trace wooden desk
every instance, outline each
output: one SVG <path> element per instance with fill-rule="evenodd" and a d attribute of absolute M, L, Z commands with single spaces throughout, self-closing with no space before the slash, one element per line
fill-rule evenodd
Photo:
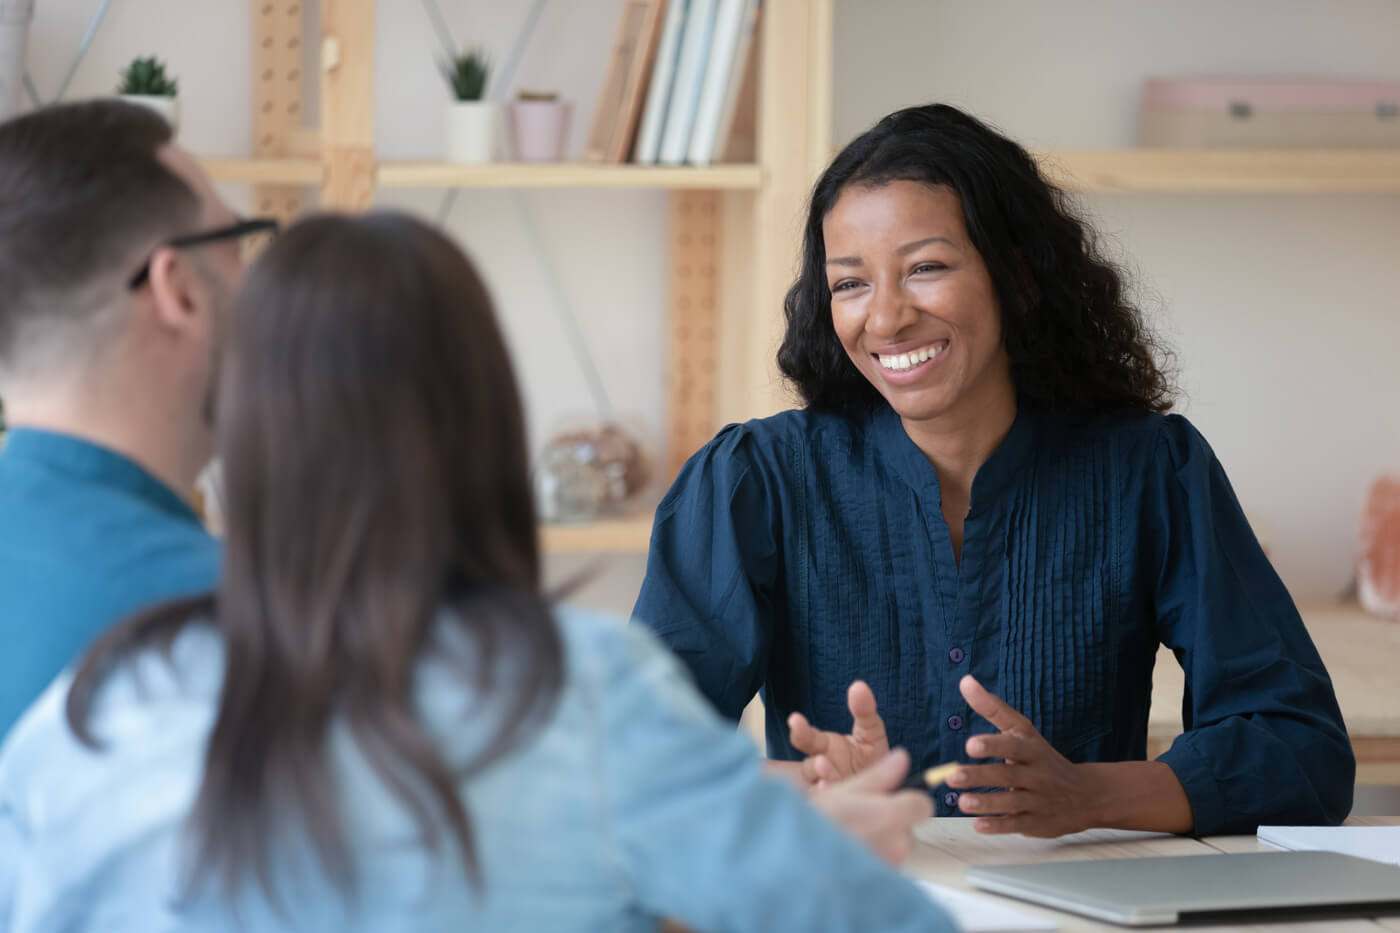
<path fill-rule="evenodd" d="M 1209 854 L 1214 852 L 1275 851 L 1257 843 L 1253 837 L 1211 837 L 1202 839 L 1105 830 L 1096 830 L 1056 840 L 1039 840 L 1016 836 L 983 836 L 973 831 L 971 818 L 944 818 L 927 821 L 915 831 L 920 843 L 903 869 L 911 876 L 996 899 L 1024 912 L 1054 918 L 1064 933 L 1084 931 L 1123 931 L 1129 929 L 974 890 L 963 878 L 969 866 L 1031 862 Z M 1190 926 L 1192 933 L 1256 930 L 1319 931 L 1400 931 L 1400 917 L 1230 926 Z M 1347 825 L 1399 825 L 1400 816 L 1351 820 Z"/>
<path fill-rule="evenodd" d="M 1331 676 L 1358 761 L 1357 783 L 1365 785 L 1400 785 L 1400 624 L 1366 615 L 1354 603 L 1302 608 L 1303 619 Z M 1155 671 L 1149 726 L 1148 759 L 1158 756 L 1182 730 L 1180 714 L 1184 683 L 1183 673 L 1170 651 L 1160 650 Z"/>

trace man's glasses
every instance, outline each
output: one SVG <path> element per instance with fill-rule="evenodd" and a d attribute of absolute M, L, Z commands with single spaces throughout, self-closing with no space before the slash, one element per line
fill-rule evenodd
<path fill-rule="evenodd" d="M 162 245 L 168 248 L 182 249 L 267 232 L 275 233 L 279 227 L 277 219 L 264 217 L 241 220 L 224 227 L 175 237 L 168 240 Z M 141 287 L 148 281 L 150 273 L 150 260 L 148 259 L 128 282 L 128 289 L 134 291 Z"/>

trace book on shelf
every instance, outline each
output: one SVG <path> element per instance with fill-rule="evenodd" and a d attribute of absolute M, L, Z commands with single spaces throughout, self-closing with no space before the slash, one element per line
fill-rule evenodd
<path fill-rule="evenodd" d="M 615 163 L 624 162 L 633 146 L 649 79 L 661 34 L 665 0 L 625 0 L 608 70 L 594 115 L 585 149 L 585 159 L 589 161 Z"/>
<path fill-rule="evenodd" d="M 646 92 L 646 100 L 636 138 L 633 161 L 643 164 L 654 164 L 658 158 L 664 124 L 673 86 L 682 33 L 691 0 L 667 0 L 661 30 Z"/>
<path fill-rule="evenodd" d="M 721 0 L 703 85 L 687 152 L 687 161 L 695 165 L 707 165 L 721 158 L 736 107 L 757 24 L 759 0 Z"/>
<path fill-rule="evenodd" d="M 745 33 L 741 40 L 743 44 L 737 58 L 741 65 L 736 84 L 731 85 L 722 113 L 716 149 L 712 161 L 724 163 L 752 163 L 757 161 L 757 122 L 758 100 L 759 32 L 762 28 L 761 3 L 755 13 L 752 30 Z"/>
<path fill-rule="evenodd" d="M 682 39 L 670 101 L 666 109 L 665 122 L 657 161 L 670 166 L 684 163 L 695 117 L 707 62 L 710 55 L 718 4 L 718 0 L 691 0 L 682 31 Z"/>

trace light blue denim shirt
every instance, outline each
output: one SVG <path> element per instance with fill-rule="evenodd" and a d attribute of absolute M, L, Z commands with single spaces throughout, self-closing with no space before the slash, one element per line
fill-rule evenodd
<path fill-rule="evenodd" d="M 222 642 L 214 626 L 189 626 L 177 638 L 169 661 L 153 648 L 120 665 L 98 693 L 92 723 L 104 751 L 91 751 L 75 740 L 62 717 L 70 678 L 62 675 L 12 731 L 0 752 L 0 929 L 23 933 L 198 930 L 439 931 L 651 931 L 663 915 L 704 931 L 952 930 L 950 922 L 917 888 L 815 812 L 790 785 L 764 776 L 751 743 L 713 713 L 676 662 L 643 629 L 600 616 L 564 609 L 558 615 L 567 653 L 567 679 L 558 707 L 542 730 L 514 754 L 461 787 L 484 872 L 484 886 L 473 890 L 449 844 L 436 853 L 423 845 L 412 818 L 376 777 L 341 724 L 329 739 L 345 828 L 360 882 L 351 900 L 338 893 L 298 842 L 279 844 L 272 874 L 281 901 L 280 914 L 251 881 L 231 900 L 212 889 L 184 897 L 184 826 L 197 792 L 222 673 Z M 430 654 L 420 664 L 416 686 L 419 712 L 449 764 L 469 759 L 481 741 L 490 712 L 477 709 L 456 665 Z"/>

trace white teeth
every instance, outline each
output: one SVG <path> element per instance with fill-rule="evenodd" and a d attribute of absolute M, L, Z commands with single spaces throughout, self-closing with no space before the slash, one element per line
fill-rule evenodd
<path fill-rule="evenodd" d="M 946 344 L 941 343 L 934 346 L 927 347 L 908 353 L 892 355 L 878 355 L 879 362 L 883 367 L 892 371 L 904 371 L 921 364 L 936 356 L 945 348 Z"/>

